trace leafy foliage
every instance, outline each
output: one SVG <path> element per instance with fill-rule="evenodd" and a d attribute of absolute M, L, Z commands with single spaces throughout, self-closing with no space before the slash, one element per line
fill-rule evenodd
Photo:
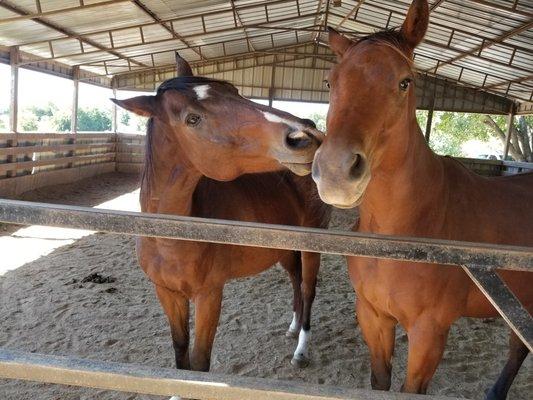
<path fill-rule="evenodd" d="M 106 111 L 95 108 L 87 109 L 80 108 L 78 111 L 78 131 L 93 131 L 98 132 L 111 130 L 112 125 L 111 112 Z M 71 131 L 71 115 L 62 114 L 53 122 L 58 131 Z"/>
<path fill-rule="evenodd" d="M 324 131 L 326 130 L 326 115 L 322 113 L 318 112 L 314 112 L 316 113 L 312 113 L 307 117 L 310 119 L 314 122 L 319 130 Z"/>
<path fill-rule="evenodd" d="M 455 156 L 464 156 L 462 148 L 465 142 L 475 139 L 481 142 L 487 142 L 494 138 L 499 139 L 502 144 L 502 152 L 506 141 L 507 121 L 507 116 L 465 113 L 438 112 L 434 113 L 434 124 L 430 139 L 430 145 L 437 153 Z M 516 118 L 512 132 L 511 139 L 510 154 L 516 161 L 531 161 L 531 152 L 533 145 L 533 116 L 521 116 Z"/>

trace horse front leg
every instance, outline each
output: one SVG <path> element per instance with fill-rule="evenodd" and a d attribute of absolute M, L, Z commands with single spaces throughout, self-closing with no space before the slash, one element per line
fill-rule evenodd
<path fill-rule="evenodd" d="M 297 337 L 300 331 L 302 319 L 301 320 L 302 308 L 301 288 L 302 280 L 302 267 L 300 253 L 298 252 L 290 252 L 290 256 L 280 262 L 282 266 L 287 272 L 290 278 L 293 290 L 293 317 L 289 327 L 286 333 L 286 337 Z"/>
<path fill-rule="evenodd" d="M 438 315 L 438 310 L 426 310 L 422 315 L 418 317 L 415 322 L 406 326 L 408 338 L 408 357 L 407 374 L 406 379 L 402 387 L 402 392 L 424 394 L 426 394 L 428 385 L 434 374 L 442 358 L 447 340 L 449 330 L 451 323 L 444 323 L 436 320 L 432 315 Z"/>
<path fill-rule="evenodd" d="M 514 332 L 511 332 L 509 340 L 509 355 L 508 360 L 497 381 L 488 393 L 486 399 L 487 400 L 502 400 L 506 399 L 509 390 L 523 362 L 529 353 L 527 348 Z"/>
<path fill-rule="evenodd" d="M 188 352 L 189 344 L 189 300 L 181 294 L 163 287 L 156 285 L 156 293 L 169 322 L 175 355 L 176 368 L 181 369 L 189 369 L 189 356 Z"/>
<path fill-rule="evenodd" d="M 208 371 L 210 367 L 211 353 L 213 344 L 220 315 L 223 291 L 223 287 L 218 288 L 216 287 L 210 289 L 208 293 L 201 293 L 195 297 L 195 335 L 194 344 L 190 359 L 191 369 L 197 371 Z"/>
<path fill-rule="evenodd" d="M 302 303 L 301 328 L 298 339 L 298 344 L 291 361 L 291 364 L 297 367 L 306 367 L 309 363 L 309 350 L 311 334 L 311 311 L 316 291 L 317 278 L 320 265 L 320 254 L 316 253 L 301 252 L 302 268 L 302 278 L 301 289 Z"/>
<path fill-rule="evenodd" d="M 389 390 L 391 385 L 392 358 L 394 353 L 396 320 L 380 313 L 368 302 L 362 296 L 357 298 L 356 309 L 357 319 L 363 335 L 364 340 L 369 348 L 371 360 L 371 385 L 373 390 Z"/>

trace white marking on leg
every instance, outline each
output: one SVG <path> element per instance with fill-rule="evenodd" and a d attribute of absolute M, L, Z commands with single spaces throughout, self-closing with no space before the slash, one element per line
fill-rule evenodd
<path fill-rule="evenodd" d="M 299 338 L 297 347 L 294 354 L 294 358 L 297 359 L 304 359 L 302 358 L 308 359 L 309 357 L 309 345 L 311 333 L 310 331 L 306 331 L 303 329 L 301 329 L 299 334 Z"/>
<path fill-rule="evenodd" d="M 293 318 L 291 323 L 289 327 L 289 332 L 292 333 L 296 333 L 297 331 L 298 323 L 297 316 L 296 312 L 293 312 Z"/>
<path fill-rule="evenodd" d="M 170 400 L 182 400 L 182 398 L 178 396 L 174 396 L 169 399 Z"/>
<path fill-rule="evenodd" d="M 196 86 L 193 89 L 195 92 L 197 96 L 198 100 L 202 100 L 208 97 L 209 97 L 208 92 L 208 91 L 210 88 L 211 87 L 207 84 L 202 85 Z"/>

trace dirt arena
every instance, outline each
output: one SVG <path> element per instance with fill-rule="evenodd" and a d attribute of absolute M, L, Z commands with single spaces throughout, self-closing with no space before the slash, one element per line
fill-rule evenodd
<path fill-rule="evenodd" d="M 32 352 L 74 356 L 107 361 L 138 363 L 158 367 L 173 367 L 173 353 L 167 323 L 150 284 L 136 262 L 133 237 L 105 234 L 90 234 L 3 274 L 0 267 L 0 346 Z M 275 267 L 258 276 L 229 283 L 225 289 L 222 315 L 213 351 L 212 368 L 214 372 L 352 387 L 369 388 L 369 370 L 368 353 L 354 320 L 354 296 L 342 257 L 324 256 L 313 315 L 312 364 L 305 370 L 294 369 L 289 362 L 296 343 L 284 335 L 292 317 L 290 282 L 281 267 Z M 484 320 L 462 319 L 452 328 L 444 358 L 429 389 L 429 393 L 476 399 L 482 399 L 504 364 L 507 351 L 507 330 L 502 320 Z M 93 206 L 137 189 L 137 176 L 110 174 L 76 183 L 41 189 L 23 196 L 26 200 Z M 0 400 L 11 400 L 150 399 L 155 397 L 16 381 L 0 380 Z M 511 390 L 510 399 L 529 399 L 533 390 L 533 363 L 531 355 L 526 361 Z M 398 328 L 393 374 L 393 390 L 398 390 L 405 370 L 407 336 Z M 336 213 L 331 226 L 347 229 L 353 214 Z M 17 236 L 18 227 L 0 225 L 0 240 Z M 137 198 L 134 193 L 124 198 L 134 206 Z M 25 239 L 21 233 L 16 240 Z"/>

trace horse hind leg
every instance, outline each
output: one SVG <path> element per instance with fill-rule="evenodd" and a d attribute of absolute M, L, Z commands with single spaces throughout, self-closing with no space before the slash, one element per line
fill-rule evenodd
<path fill-rule="evenodd" d="M 498 379 L 486 396 L 486 400 L 502 400 L 506 399 L 509 390 L 523 362 L 529 353 L 527 348 L 514 332 L 511 332 L 509 340 L 509 354 L 507 362 L 502 371 Z"/>
<path fill-rule="evenodd" d="M 302 307 L 301 289 L 302 279 L 302 266 L 299 252 L 291 252 L 290 256 L 280 262 L 284 269 L 288 272 L 291 282 L 293 290 L 293 317 L 289 327 L 286 333 L 286 336 L 296 338 L 300 332 Z"/>
<path fill-rule="evenodd" d="M 302 300 L 301 327 L 298 339 L 298 344 L 291 361 L 291 365 L 301 368 L 306 367 L 309 363 L 309 349 L 311 334 L 311 311 L 315 296 L 317 279 L 320 263 L 320 254 L 316 253 L 301 252 L 302 274 L 301 292 Z"/>

